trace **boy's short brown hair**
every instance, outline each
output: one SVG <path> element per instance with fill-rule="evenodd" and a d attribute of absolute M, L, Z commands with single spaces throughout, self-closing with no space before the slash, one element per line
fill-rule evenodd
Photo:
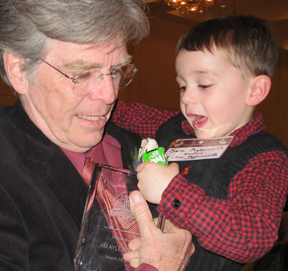
<path fill-rule="evenodd" d="M 208 50 L 212 53 L 215 48 L 223 52 L 233 66 L 241 69 L 244 77 L 262 75 L 266 75 L 272 78 L 277 60 L 277 45 L 272 33 L 272 29 L 266 21 L 250 16 L 245 16 L 227 15 L 229 16 L 220 17 L 201 23 L 190 30 L 181 37 L 177 45 L 176 53 L 177 55 L 182 48 L 188 51 L 201 51 Z"/>

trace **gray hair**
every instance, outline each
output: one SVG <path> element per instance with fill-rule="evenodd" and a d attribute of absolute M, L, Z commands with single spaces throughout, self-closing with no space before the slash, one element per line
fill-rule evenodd
<path fill-rule="evenodd" d="M 4 81 L 11 87 L 5 71 L 3 60 L 3 52 L 6 51 L 12 53 L 25 59 L 25 64 L 22 70 L 26 71 L 27 78 L 31 77 L 37 69 L 39 61 L 49 49 L 49 40 L 52 39 L 80 44 L 97 43 L 106 43 L 118 37 L 118 46 L 131 43 L 135 44 L 149 33 L 149 22 L 144 12 L 145 4 L 145 0 L 0 0 L 0 72 Z"/>

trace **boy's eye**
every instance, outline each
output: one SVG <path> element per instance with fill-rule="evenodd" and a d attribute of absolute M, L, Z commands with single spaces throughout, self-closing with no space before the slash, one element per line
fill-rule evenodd
<path fill-rule="evenodd" d="M 186 86 L 181 86 L 183 87 L 180 87 L 176 90 L 181 91 L 185 91 L 186 90 Z"/>
<path fill-rule="evenodd" d="M 207 85 L 203 85 L 199 84 L 198 87 L 202 89 L 206 89 L 212 86 L 212 84 Z"/>

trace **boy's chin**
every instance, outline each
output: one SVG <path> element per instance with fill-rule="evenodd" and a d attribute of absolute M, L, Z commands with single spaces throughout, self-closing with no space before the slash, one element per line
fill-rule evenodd
<path fill-rule="evenodd" d="M 215 133 L 215 131 L 199 131 L 195 130 L 196 137 L 200 139 L 208 139 L 221 137 L 226 136 L 222 134 L 224 133 Z"/>
<path fill-rule="evenodd" d="M 196 137 L 200 139 L 207 139 L 215 137 L 214 136 L 201 132 L 199 132 L 195 131 Z"/>

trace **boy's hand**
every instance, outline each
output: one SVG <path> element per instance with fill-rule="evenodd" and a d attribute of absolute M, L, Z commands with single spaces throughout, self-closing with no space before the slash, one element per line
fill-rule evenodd
<path fill-rule="evenodd" d="M 166 220 L 164 230 L 163 232 L 155 226 L 148 206 L 146 202 L 139 191 L 133 191 L 130 195 L 130 204 L 131 210 L 137 221 L 140 229 L 141 238 L 135 239 L 129 243 L 129 248 L 135 250 L 127 252 L 123 256 L 124 260 L 129 261 L 132 267 L 136 268 L 143 263 L 149 264 L 155 267 L 160 271 L 179 271 L 185 270 L 185 268 L 189 262 L 191 255 L 195 252 L 195 247 L 192 242 L 192 235 L 187 230 L 181 229 L 173 225 L 170 221 Z"/>
<path fill-rule="evenodd" d="M 146 200 L 152 203 L 156 204 L 160 204 L 162 194 L 175 175 L 179 174 L 179 167 L 177 163 L 172 163 L 166 167 L 155 163 L 149 162 L 138 164 L 137 169 L 138 187 Z"/>

